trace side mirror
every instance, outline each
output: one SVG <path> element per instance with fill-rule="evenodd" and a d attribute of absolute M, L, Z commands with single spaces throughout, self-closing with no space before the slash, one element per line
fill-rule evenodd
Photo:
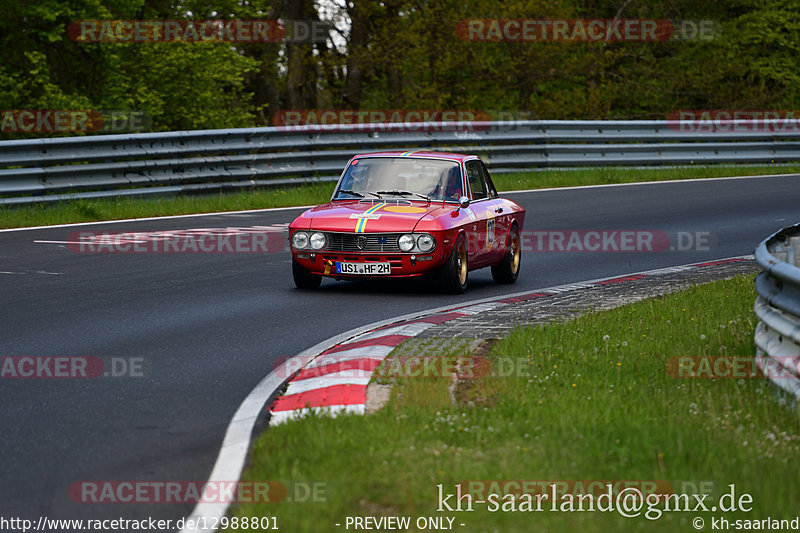
<path fill-rule="evenodd" d="M 466 208 L 470 205 L 470 201 L 468 197 L 464 196 L 463 196 L 458 199 L 458 200 L 460 208 Z"/>

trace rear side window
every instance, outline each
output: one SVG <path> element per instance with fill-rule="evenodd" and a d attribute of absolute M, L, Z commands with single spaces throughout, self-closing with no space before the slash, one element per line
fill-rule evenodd
<path fill-rule="evenodd" d="M 470 188 L 472 192 L 472 200 L 480 200 L 488 197 L 488 192 L 481 162 L 476 160 L 466 162 L 467 174 Z"/>

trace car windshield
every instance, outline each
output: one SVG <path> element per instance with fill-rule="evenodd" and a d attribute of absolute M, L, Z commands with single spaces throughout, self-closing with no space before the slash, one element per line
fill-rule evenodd
<path fill-rule="evenodd" d="M 334 199 L 351 199 L 355 197 L 402 197 L 412 199 L 449 200 L 456 201 L 463 195 L 460 168 L 457 162 L 432 159 L 410 158 L 365 158 L 353 160 L 344 175 L 335 194 Z"/>

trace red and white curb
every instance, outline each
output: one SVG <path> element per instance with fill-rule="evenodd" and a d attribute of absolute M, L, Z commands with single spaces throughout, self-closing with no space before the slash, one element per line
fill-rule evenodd
<path fill-rule="evenodd" d="M 334 416 L 341 413 L 365 414 L 367 387 L 374 371 L 396 346 L 418 335 L 430 327 L 463 317 L 494 309 L 499 307 L 590 287 L 629 282 L 661 274 L 671 273 L 741 261 L 746 258 L 732 258 L 723 260 L 680 266 L 624 276 L 566 285 L 530 292 L 520 293 L 427 312 L 423 317 L 397 319 L 389 324 L 361 332 L 324 350 L 309 361 L 289 380 L 287 389 L 270 407 L 270 425 L 275 426 L 292 419 L 300 418 L 312 413 Z"/>
<path fill-rule="evenodd" d="M 624 283 L 653 276 L 748 260 L 754 256 L 741 256 L 732 258 L 647 271 L 639 273 L 553 287 L 472 301 L 456 306 L 451 305 L 410 314 L 356 328 L 326 340 L 283 362 L 261 381 L 248 395 L 239 407 L 227 428 L 221 449 L 208 480 L 210 484 L 240 479 L 256 424 L 266 403 L 288 380 L 289 387 L 270 407 L 270 425 L 276 425 L 314 410 L 334 415 L 345 412 L 365 413 L 366 386 L 377 364 L 396 346 L 434 325 L 502 306 L 571 291 L 614 283 Z M 205 503 L 198 503 L 186 521 L 196 526 L 183 528 L 180 533 L 216 531 L 210 524 L 218 524 L 220 518 L 226 515 L 229 504 L 225 502 Z M 335 359 L 337 354 L 368 365 L 355 382 L 350 374 L 343 376 L 346 366 L 331 366 L 345 363 L 345 359 Z M 314 373 L 310 369 L 330 370 L 329 374 Z M 334 376 L 323 380 L 317 379 L 326 375 Z M 334 385 L 331 379 L 342 379 Z"/>
<path fill-rule="evenodd" d="M 285 393 L 272 404 L 270 411 L 270 425 L 274 426 L 313 411 L 335 415 L 342 412 L 364 414 L 366 401 L 366 389 L 374 371 L 385 357 L 398 345 L 418 335 L 430 327 L 466 315 L 460 313 L 442 313 L 414 320 L 406 321 L 399 325 L 393 324 L 359 334 L 322 352 L 291 379 Z"/>

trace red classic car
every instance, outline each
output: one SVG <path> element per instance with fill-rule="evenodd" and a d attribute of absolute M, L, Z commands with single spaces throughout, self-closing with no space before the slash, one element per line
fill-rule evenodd
<path fill-rule="evenodd" d="M 294 281 L 298 288 L 317 288 L 324 275 L 338 279 L 355 279 L 369 277 L 396 277 L 437 276 L 444 291 L 463 294 L 467 284 L 469 271 L 490 266 L 494 280 L 499 283 L 515 283 L 520 269 L 520 237 L 526 211 L 515 202 L 499 197 L 483 162 L 478 156 L 424 151 L 406 152 L 385 152 L 356 155 L 348 163 L 338 182 L 331 201 L 308 210 L 295 219 L 289 226 Z"/>

